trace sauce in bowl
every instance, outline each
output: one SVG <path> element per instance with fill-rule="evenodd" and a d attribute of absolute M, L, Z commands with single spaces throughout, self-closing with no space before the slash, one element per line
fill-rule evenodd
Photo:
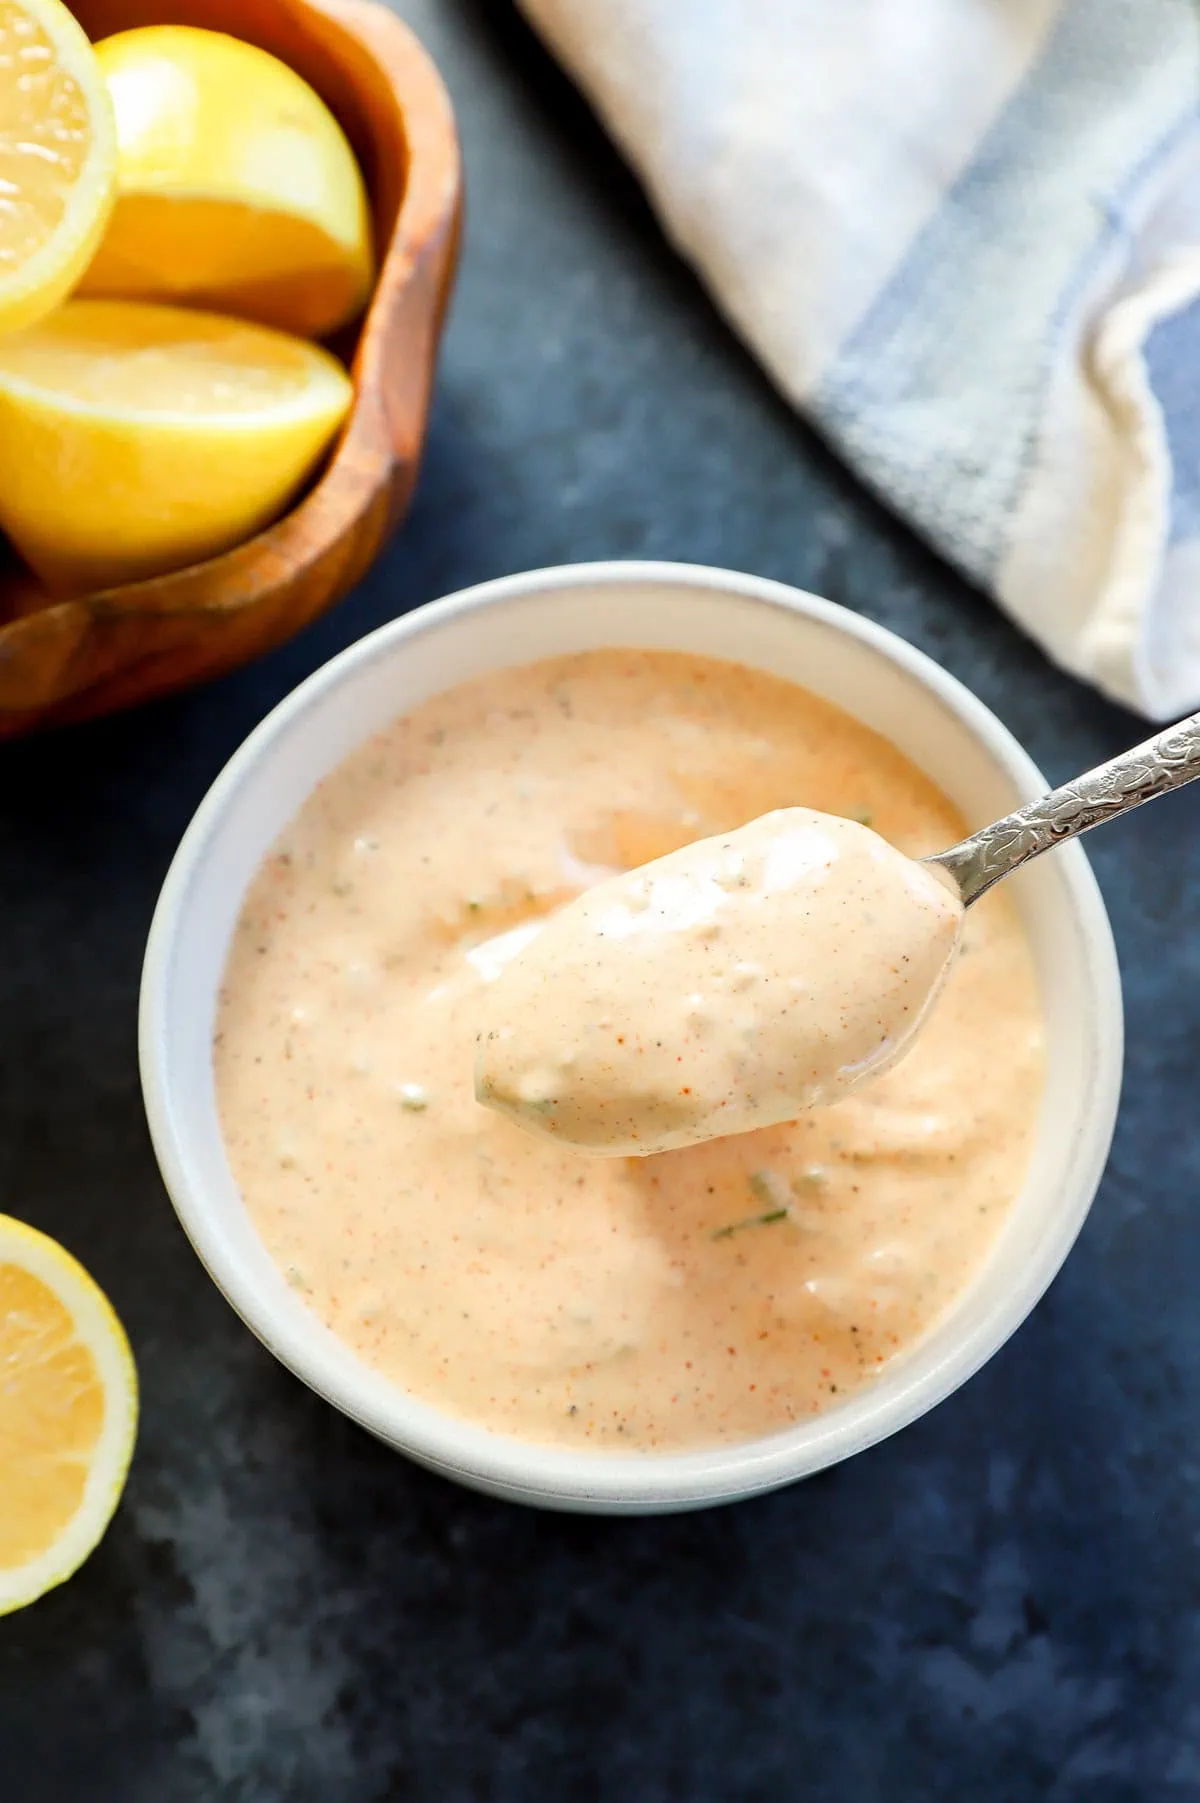
<path fill-rule="evenodd" d="M 973 907 L 953 969 L 911 1053 L 867 1089 L 785 1123 L 650 1157 L 587 1157 L 479 1106 L 473 1092 L 474 1051 L 493 983 L 553 912 L 594 883 L 796 803 L 870 824 L 905 856 L 920 856 L 960 837 L 963 825 L 941 793 L 891 746 L 856 721 L 789 684 L 739 666 L 667 653 L 602 651 L 498 673 L 436 697 L 367 742 L 318 787 L 268 857 L 247 894 L 228 958 L 214 1052 L 220 1111 L 232 1170 L 266 1246 L 311 1309 L 370 1365 L 430 1404 L 524 1439 L 584 1448 L 658 1450 L 756 1438 L 838 1402 L 920 1337 L 971 1280 L 1000 1230 L 1031 1153 L 1042 1084 L 1041 1022 L 1031 959 L 1006 896 Z"/>

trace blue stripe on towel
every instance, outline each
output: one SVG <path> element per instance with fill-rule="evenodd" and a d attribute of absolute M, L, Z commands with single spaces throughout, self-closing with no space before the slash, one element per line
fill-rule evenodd
<path fill-rule="evenodd" d="M 1172 543 L 1200 536 L 1200 302 L 1194 302 L 1156 326 L 1147 339 L 1144 353 L 1150 380 L 1162 410 L 1173 471 L 1172 505 L 1169 538 Z"/>

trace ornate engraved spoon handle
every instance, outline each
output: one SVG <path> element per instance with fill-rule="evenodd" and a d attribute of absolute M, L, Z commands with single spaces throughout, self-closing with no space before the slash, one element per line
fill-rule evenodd
<path fill-rule="evenodd" d="M 973 903 L 995 883 L 1029 860 L 1057 844 L 1129 811 L 1163 793 L 1181 787 L 1200 776 L 1200 714 L 1195 714 L 1151 739 L 1041 797 L 926 861 L 951 873 L 966 905 Z"/>

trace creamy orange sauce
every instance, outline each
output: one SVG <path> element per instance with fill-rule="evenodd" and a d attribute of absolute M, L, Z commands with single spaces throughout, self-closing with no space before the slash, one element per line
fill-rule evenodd
<path fill-rule="evenodd" d="M 497 674 L 435 698 L 366 743 L 316 789 L 251 884 L 229 954 L 213 1056 L 230 1166 L 266 1245 L 307 1305 L 374 1368 L 427 1402 L 524 1439 L 595 1449 L 667 1449 L 757 1437 L 841 1401 L 923 1334 L 984 1260 L 1020 1184 L 1032 1145 L 1042 1081 L 1041 1022 L 1030 956 L 1006 897 L 996 894 L 971 910 L 951 973 L 910 1054 L 864 1091 L 787 1123 L 647 1158 L 591 1158 L 477 1105 L 473 1061 L 490 983 L 549 914 L 596 881 L 795 804 L 864 821 L 909 857 L 953 843 L 964 824 L 936 788 L 876 734 L 797 688 L 742 667 L 670 654 L 596 652 Z"/>
<path fill-rule="evenodd" d="M 808 1108 L 835 1103 L 898 1061 L 926 1019 L 956 952 L 964 912 L 960 898 L 930 867 L 908 858 L 863 823 L 802 808 L 776 810 L 730 832 L 701 840 L 593 888 L 556 913 L 506 964 L 483 998 L 476 1057 L 476 1097 L 531 1129 L 606 1155 L 642 1156 L 794 1120 Z"/>

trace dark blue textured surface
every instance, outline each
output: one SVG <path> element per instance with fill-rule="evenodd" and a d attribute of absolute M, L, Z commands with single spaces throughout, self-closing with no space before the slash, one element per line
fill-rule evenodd
<path fill-rule="evenodd" d="M 383 1803 L 776 1803 L 1177 1802 L 1200 1798 L 1200 927 L 1200 789 L 1159 803 L 1091 841 L 1121 950 L 1128 1001 L 1128 1081 L 1112 1166 L 1078 1248 L 1032 1321 L 966 1389 L 896 1440 L 805 1486 L 749 1505 L 674 1520 L 611 1522 L 532 1515 L 457 1491 L 375 1445 L 287 1376 L 235 1321 L 188 1250 L 159 1184 L 144 1129 L 135 1068 L 134 1011 L 141 950 L 158 883 L 194 804 L 245 732 L 298 678 L 362 631 L 433 595 L 507 570 L 600 555 L 674 557 L 750 569 L 816 589 L 894 627 L 970 683 L 1058 779 L 1134 740 L 1142 727 L 1063 678 L 855 488 L 776 398 L 659 240 L 634 189 L 580 106 L 505 8 L 469 0 L 410 0 L 403 8 L 441 60 L 459 107 L 472 191 L 468 245 L 422 488 L 408 524 L 370 579 L 338 613 L 256 669 L 140 715 L 0 752 L 0 1205 L 55 1232 L 93 1268 L 129 1326 L 144 1378 L 143 1432 L 126 1502 L 100 1551 L 69 1586 L 0 1626 L 0 1797 L 23 1803 Z"/>

